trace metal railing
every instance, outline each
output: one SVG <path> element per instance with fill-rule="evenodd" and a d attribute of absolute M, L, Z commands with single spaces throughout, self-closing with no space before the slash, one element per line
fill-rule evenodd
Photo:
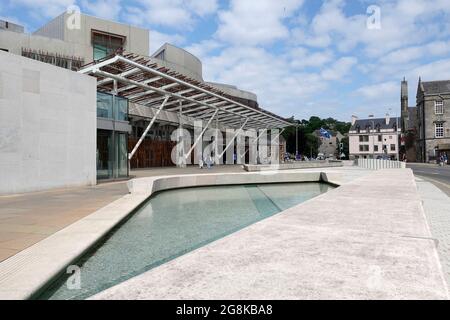
<path fill-rule="evenodd" d="M 388 160 L 378 159 L 357 159 L 356 164 L 360 167 L 368 169 L 376 170 L 385 169 L 391 169 L 406 168 L 406 162 Z"/>

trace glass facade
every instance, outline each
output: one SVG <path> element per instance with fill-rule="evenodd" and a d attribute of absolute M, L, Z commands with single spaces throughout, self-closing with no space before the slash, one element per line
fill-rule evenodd
<path fill-rule="evenodd" d="M 127 133 L 98 129 L 97 132 L 97 179 L 111 179 L 127 177 L 128 175 L 127 146 L 128 148 L 127 139 Z"/>
<path fill-rule="evenodd" d="M 102 118 L 115 120 L 120 121 L 128 121 L 128 100 L 121 97 L 99 92 L 97 92 L 97 117 Z"/>
<path fill-rule="evenodd" d="M 114 130 L 97 129 L 97 179 L 114 179 L 128 176 L 128 133 Z M 97 117 L 102 119 L 111 120 L 114 129 L 116 121 L 127 122 L 128 118 L 128 100 L 124 98 L 104 93 L 97 92 Z"/>
<path fill-rule="evenodd" d="M 92 32 L 93 60 L 99 60 L 104 58 L 112 54 L 123 47 L 125 41 L 125 37 L 119 36 L 114 35 L 102 32 L 98 32 L 93 30 Z"/>

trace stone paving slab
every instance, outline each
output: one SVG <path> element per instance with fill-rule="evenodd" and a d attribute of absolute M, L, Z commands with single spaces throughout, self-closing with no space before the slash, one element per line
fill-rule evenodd
<path fill-rule="evenodd" d="M 435 241 L 431 237 L 415 185 L 413 173 L 408 169 L 392 169 L 378 171 L 355 180 L 329 192 L 214 242 L 97 294 L 91 299 L 449 299 L 448 291 L 437 253 Z"/>
<path fill-rule="evenodd" d="M 432 236 L 437 240 L 437 247 L 442 266 L 447 283 L 450 287 L 450 198 L 442 191 L 437 187 L 431 183 L 419 178 L 416 179 L 419 193 L 423 201 L 423 205 Z"/>

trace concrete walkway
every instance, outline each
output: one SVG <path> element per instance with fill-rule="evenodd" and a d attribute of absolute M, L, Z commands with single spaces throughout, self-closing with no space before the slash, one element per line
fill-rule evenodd
<path fill-rule="evenodd" d="M 128 193 L 126 181 L 118 182 L 102 183 L 92 187 L 69 188 L 13 195 L 0 196 L 0 262 L 12 256 L 26 248 L 44 239 L 58 231 L 114 201 Z M 183 174 L 196 174 L 236 172 L 244 172 L 241 166 L 224 166 L 201 170 L 194 166 L 181 169 L 174 167 L 144 169 L 131 171 L 131 176 L 142 177 Z"/>
<path fill-rule="evenodd" d="M 390 169 L 388 173 L 382 170 L 362 177 L 329 192 L 214 242 L 95 295 L 92 299 L 449 299 L 448 292 L 437 253 L 435 241 L 430 234 L 412 172 L 407 169 Z"/>
<path fill-rule="evenodd" d="M 444 192 L 434 185 L 421 178 L 416 178 L 419 193 L 422 199 L 425 212 L 430 228 L 431 234 L 437 241 L 437 247 L 442 266 L 448 285 L 450 286 L 450 198 Z"/>

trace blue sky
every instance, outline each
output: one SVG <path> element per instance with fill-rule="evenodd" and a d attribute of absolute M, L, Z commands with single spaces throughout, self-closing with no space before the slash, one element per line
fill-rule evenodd
<path fill-rule="evenodd" d="M 297 118 L 308 118 L 312 115 L 323 117 L 333 117 L 348 121 L 353 113 L 361 118 L 371 114 L 382 116 L 392 107 L 391 114 L 399 114 L 400 102 L 400 82 L 404 76 L 409 81 L 410 105 L 414 105 L 418 76 L 426 81 L 450 79 L 450 0 L 273 0 L 132 0 L 3 0 L 0 4 L 0 17 L 22 23 L 30 33 L 72 4 L 78 5 L 84 13 L 148 28 L 150 32 L 150 51 L 152 52 L 165 42 L 169 42 L 189 50 L 203 61 L 204 80 L 233 84 L 243 89 L 255 92 L 262 107 L 287 117 L 293 115 Z M 380 11 L 379 20 L 368 7 L 376 5 Z"/>

